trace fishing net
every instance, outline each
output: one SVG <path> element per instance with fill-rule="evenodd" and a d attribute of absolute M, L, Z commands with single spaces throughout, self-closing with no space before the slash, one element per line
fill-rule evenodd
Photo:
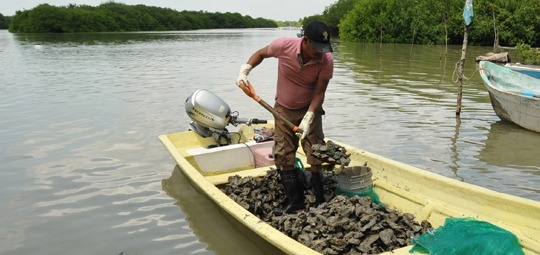
<path fill-rule="evenodd" d="M 336 176 L 337 185 L 335 191 L 336 195 L 344 195 L 349 197 L 356 196 L 370 197 L 373 203 L 383 205 L 373 188 L 372 172 L 370 167 L 367 167 L 367 161 L 364 165 L 360 166 L 354 166 L 341 168 L 340 172 Z"/>
<path fill-rule="evenodd" d="M 375 203 L 379 205 L 383 205 L 377 194 L 374 190 L 373 187 L 363 190 L 359 191 L 355 191 L 347 190 L 343 189 L 338 186 L 337 185 L 335 192 L 336 195 L 344 195 L 348 197 L 357 196 L 359 196 L 370 197 L 373 203 Z"/>
<path fill-rule="evenodd" d="M 412 239 L 414 245 L 410 252 L 418 252 L 436 255 L 467 255 L 471 254 L 480 255 L 495 255 L 499 254 L 510 255 L 524 255 L 518 239 L 515 235 L 508 231 L 485 221 L 479 221 L 472 218 L 448 218 L 443 226 Z"/>

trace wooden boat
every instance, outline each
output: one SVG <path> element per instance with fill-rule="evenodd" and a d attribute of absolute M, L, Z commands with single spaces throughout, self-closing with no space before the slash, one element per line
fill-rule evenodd
<path fill-rule="evenodd" d="M 435 228 L 444 225 L 445 220 L 450 217 L 470 217 L 489 222 L 510 231 L 517 236 L 525 254 L 540 254 L 540 202 L 500 193 L 445 177 L 340 143 L 350 153 L 351 165 L 361 165 L 366 162 L 372 168 L 374 190 L 384 204 L 401 212 L 413 214 L 418 222 L 428 220 Z M 271 127 L 273 123 L 252 125 L 241 125 L 238 130 L 231 134 L 231 145 L 216 147 L 216 140 L 212 137 L 203 137 L 194 131 L 187 131 L 160 135 L 159 138 L 186 177 L 196 187 L 227 213 L 270 244 L 287 254 L 320 254 L 314 250 L 297 242 L 264 222 L 235 202 L 222 192 L 217 185 L 227 183 L 229 176 L 235 175 L 244 176 L 262 176 L 273 167 L 265 163 L 255 162 L 254 151 L 271 149 L 273 142 L 257 142 L 253 140 L 254 128 Z M 408 254 L 412 246 L 407 246 L 384 254 Z M 296 156 L 305 162 L 305 156 L 300 149 Z"/>
<path fill-rule="evenodd" d="M 536 132 L 540 132 L 540 80 L 493 63 L 485 61 L 480 61 L 479 66 L 481 76 L 485 86 L 488 90 L 492 106 L 497 116 L 503 120 L 512 122 L 522 127 Z"/>
<path fill-rule="evenodd" d="M 519 63 L 506 63 L 505 66 L 506 67 L 512 70 L 528 75 L 535 78 L 540 79 L 540 66 L 538 65 L 527 65 Z"/>

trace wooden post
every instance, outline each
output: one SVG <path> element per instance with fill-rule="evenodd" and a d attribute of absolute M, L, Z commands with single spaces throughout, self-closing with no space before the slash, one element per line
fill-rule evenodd
<path fill-rule="evenodd" d="M 458 63 L 457 71 L 458 75 L 458 81 L 457 79 L 458 87 L 458 96 L 457 101 L 456 116 L 459 116 L 461 112 L 462 98 L 462 93 L 463 87 L 462 89 L 463 79 L 463 73 L 464 65 L 466 57 L 466 52 L 468 41 L 468 27 L 469 26 L 465 25 L 464 30 L 464 37 L 463 41 L 461 58 L 459 62 Z"/>
<path fill-rule="evenodd" d="M 494 11 L 494 9 L 492 13 L 493 17 L 493 23 L 495 39 L 494 40 L 494 48 L 493 52 L 498 53 L 499 51 L 499 41 L 497 29 L 496 25 L 496 21 Z"/>
<path fill-rule="evenodd" d="M 463 15 L 465 25 L 464 28 L 464 35 L 461 58 L 457 65 L 458 83 L 458 96 L 457 101 L 456 116 L 459 116 L 461 112 L 462 96 L 463 72 L 464 65 L 466 57 L 466 52 L 468 40 L 468 26 L 471 24 L 473 15 L 473 0 L 466 0 Z"/>

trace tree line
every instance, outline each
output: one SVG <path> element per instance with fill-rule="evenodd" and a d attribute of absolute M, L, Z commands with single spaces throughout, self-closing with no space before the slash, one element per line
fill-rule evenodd
<path fill-rule="evenodd" d="M 326 7 L 322 14 L 304 18 L 302 24 L 306 24 L 313 19 L 319 19 L 327 23 L 335 35 L 339 35 L 340 39 L 350 41 L 385 43 L 430 44 L 462 44 L 463 40 L 464 21 L 462 16 L 465 0 L 364 0 L 338 0 L 333 4 Z M 509 46 L 516 46 L 522 44 L 527 44 L 536 47 L 540 47 L 540 0 L 473 0 L 474 15 L 469 30 L 468 44 L 487 46 L 492 45 L 498 40 L 498 45 Z"/>
<path fill-rule="evenodd" d="M 462 44 L 464 23 L 462 16 L 465 0 L 338 0 L 325 8 L 321 14 L 302 18 L 301 22 L 305 27 L 311 20 L 318 19 L 328 24 L 333 34 L 342 40 L 351 41 L 386 43 L 431 44 L 435 45 L 446 44 Z M 0 14 L 0 28 L 9 22 L 9 32 L 94 32 L 188 30 L 198 29 L 276 27 L 280 25 L 299 24 L 295 22 L 281 22 L 260 18 L 255 19 L 236 13 L 212 13 L 200 11 L 177 11 L 172 9 L 140 5 L 132 6 L 108 1 L 96 7 L 85 5 L 71 5 L 63 7 L 57 7 L 46 4 L 42 4 L 30 10 L 19 11 L 12 17 L 5 17 Z M 534 47 L 540 47 L 540 0 L 474 0 L 474 14 L 473 21 L 469 28 L 469 44 L 485 46 L 496 44 L 506 46 L 518 46 L 524 44 Z"/>
<path fill-rule="evenodd" d="M 3 15 L 0 12 L 0 29 L 8 29 L 10 20 L 10 17 L 7 17 Z"/>
<path fill-rule="evenodd" d="M 71 5 L 58 7 L 47 4 L 41 4 L 30 10 L 18 11 L 10 18 L 9 31 L 13 33 L 65 33 L 88 32 L 117 32 L 140 31 L 162 31 L 229 28 L 277 28 L 277 23 L 272 20 L 241 15 L 240 13 L 214 13 L 199 11 L 177 11 L 169 8 L 165 8 L 141 5 L 129 5 L 112 2 L 107 2 L 95 7 L 87 5 Z"/>

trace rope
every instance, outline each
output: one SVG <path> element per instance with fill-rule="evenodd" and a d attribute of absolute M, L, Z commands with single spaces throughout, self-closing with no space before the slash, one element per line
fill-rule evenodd
<path fill-rule="evenodd" d="M 456 62 L 454 71 L 453 72 L 452 77 L 452 81 L 456 84 L 459 78 L 459 76 L 457 74 L 457 70 L 459 62 Z M 470 77 L 473 77 L 475 73 L 479 71 L 480 70 L 486 70 L 483 68 L 477 68 L 471 75 Z M 463 78 L 466 80 L 470 80 L 470 78 L 465 76 L 466 75 L 462 75 L 462 79 Z M 456 78 L 454 79 L 455 76 Z M 458 77 L 456 77 L 457 75 Z"/>

